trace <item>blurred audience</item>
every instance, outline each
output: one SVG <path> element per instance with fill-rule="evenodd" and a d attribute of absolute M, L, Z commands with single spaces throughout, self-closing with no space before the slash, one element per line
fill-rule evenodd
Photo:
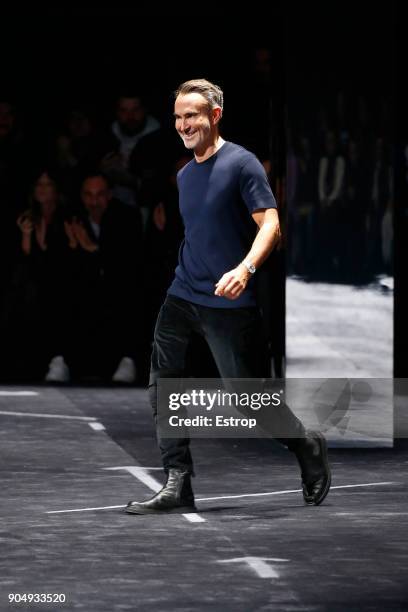
<path fill-rule="evenodd" d="M 114 122 L 109 114 L 109 101 L 102 98 L 100 107 L 91 109 L 87 100 L 70 107 L 61 125 L 57 117 L 31 131 L 9 95 L 0 99 L 0 324 L 2 339 L 0 362 L 2 377 L 8 379 L 11 372 L 53 383 L 96 378 L 109 382 L 131 384 L 142 382 L 147 372 L 154 321 L 176 266 L 179 246 L 183 236 L 183 224 L 178 210 L 177 173 L 190 158 L 169 126 L 168 116 L 151 116 L 142 95 L 133 91 L 117 96 Z M 224 126 L 226 134 L 255 152 L 264 165 L 280 203 L 286 198 L 288 218 L 280 210 L 283 231 L 287 233 L 287 272 L 313 281 L 367 283 L 383 274 L 392 274 L 393 164 L 385 104 L 373 105 L 360 93 L 343 90 L 321 99 L 319 105 L 296 117 L 288 111 L 286 183 L 275 136 L 281 119 L 271 87 L 274 80 L 271 49 L 259 46 L 248 59 L 255 116 L 242 117 L 237 107 Z M 33 171 L 44 157 L 48 160 L 38 171 Z M 263 295 L 268 294 L 268 281 L 264 282 Z M 233 92 L 237 84 L 228 83 Z"/>
<path fill-rule="evenodd" d="M 77 261 L 76 291 L 73 297 L 73 316 L 76 336 L 81 347 L 81 354 L 76 356 L 75 365 L 79 370 L 101 375 L 106 380 L 132 384 L 137 378 L 137 361 L 142 357 L 138 352 L 143 345 L 143 336 L 144 266 L 141 260 L 142 248 L 142 230 L 139 210 L 130 207 L 113 197 L 111 186 L 107 178 L 102 174 L 96 172 L 84 178 L 81 187 L 81 206 L 77 215 L 64 225 Z"/>
<path fill-rule="evenodd" d="M 390 144 L 384 136 L 378 137 L 371 128 L 376 125 L 387 126 L 387 107 L 383 104 L 376 110 L 378 117 L 374 117 L 374 111 L 362 95 L 351 96 L 340 90 L 333 98 L 317 109 L 315 117 L 311 111 L 308 117 L 295 117 L 293 113 L 288 119 L 297 119 L 302 128 L 296 129 L 296 122 L 289 124 L 293 145 L 287 148 L 287 182 L 286 197 L 288 206 L 289 234 L 288 273 L 300 275 L 308 279 L 330 282 L 365 283 L 371 282 L 377 275 L 392 274 L 393 214 L 393 174 L 394 170 L 389 151 Z M 308 130 L 311 137 L 305 139 L 303 135 Z"/>

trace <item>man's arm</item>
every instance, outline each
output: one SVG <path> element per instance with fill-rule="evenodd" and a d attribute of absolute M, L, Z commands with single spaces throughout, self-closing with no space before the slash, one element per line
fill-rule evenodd
<path fill-rule="evenodd" d="M 259 227 L 259 230 L 249 252 L 245 258 L 254 265 L 256 269 L 263 263 L 272 251 L 280 239 L 280 228 L 278 214 L 275 208 L 256 210 L 252 215 L 252 217 Z M 224 274 L 220 280 L 216 283 L 215 295 L 224 297 L 230 299 L 237 299 L 245 289 L 250 278 L 251 274 L 242 262 L 236 268 Z"/>

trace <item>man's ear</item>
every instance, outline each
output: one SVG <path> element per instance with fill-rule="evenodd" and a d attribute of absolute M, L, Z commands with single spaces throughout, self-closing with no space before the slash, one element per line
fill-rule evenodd
<path fill-rule="evenodd" d="M 212 109 L 213 120 L 214 124 L 217 124 L 220 120 L 222 116 L 222 111 L 221 107 L 217 106 Z"/>

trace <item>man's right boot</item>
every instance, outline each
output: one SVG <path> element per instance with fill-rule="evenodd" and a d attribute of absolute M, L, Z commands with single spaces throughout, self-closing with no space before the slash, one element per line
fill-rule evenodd
<path fill-rule="evenodd" d="M 327 446 L 325 438 L 321 432 L 315 431 L 307 430 L 304 438 L 300 439 L 297 447 L 294 452 L 299 464 L 301 471 L 303 497 L 306 504 L 311 505 L 318 505 L 322 503 L 329 491 L 331 484 L 331 473 L 328 461 Z"/>
<path fill-rule="evenodd" d="M 180 513 L 197 512 L 194 500 L 194 496 L 191 485 L 191 473 L 182 470 L 173 468 L 169 469 L 167 481 L 163 488 L 151 498 L 143 502 L 130 501 L 126 508 L 126 512 L 132 514 L 151 514 Z"/>

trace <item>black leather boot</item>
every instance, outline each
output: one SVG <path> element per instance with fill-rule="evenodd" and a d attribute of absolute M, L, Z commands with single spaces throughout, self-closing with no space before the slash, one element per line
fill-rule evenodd
<path fill-rule="evenodd" d="M 300 440 L 299 445 L 294 452 L 301 469 L 303 496 L 305 503 L 309 505 L 319 505 L 324 499 L 329 491 L 331 483 L 331 474 L 328 460 L 326 439 L 320 432 L 307 430 L 305 438 Z"/>
<path fill-rule="evenodd" d="M 191 473 L 176 469 L 170 469 L 168 473 L 167 481 L 163 488 L 151 498 L 143 502 L 139 502 L 133 501 L 129 502 L 126 508 L 126 513 L 137 514 L 180 513 L 196 512 L 193 492 L 191 485 Z"/>

